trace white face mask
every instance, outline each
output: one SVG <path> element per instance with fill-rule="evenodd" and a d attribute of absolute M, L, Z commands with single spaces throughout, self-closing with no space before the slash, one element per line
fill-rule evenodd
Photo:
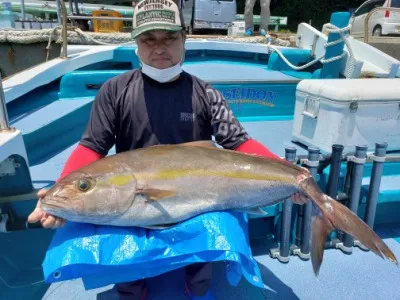
<path fill-rule="evenodd" d="M 136 49 L 135 52 L 138 57 L 140 62 L 142 66 L 142 73 L 159 82 L 162 83 L 168 82 L 177 76 L 182 72 L 182 70 L 181 66 L 184 59 L 184 58 L 178 63 L 175 65 L 168 68 L 162 69 L 155 68 L 142 62 L 138 54 L 138 49 Z"/>

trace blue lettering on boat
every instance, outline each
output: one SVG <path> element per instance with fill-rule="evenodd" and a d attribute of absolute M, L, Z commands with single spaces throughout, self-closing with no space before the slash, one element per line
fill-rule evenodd
<path fill-rule="evenodd" d="M 263 89 L 249 88 L 232 88 L 228 89 L 221 89 L 222 94 L 223 96 L 229 104 L 246 104 L 244 103 L 252 104 L 256 104 L 266 106 L 274 107 L 275 97 L 276 93 L 272 91 Z"/>

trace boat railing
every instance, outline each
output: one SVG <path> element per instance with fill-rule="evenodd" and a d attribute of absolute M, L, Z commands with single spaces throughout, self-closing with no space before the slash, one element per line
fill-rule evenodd
<path fill-rule="evenodd" d="M 387 153 L 387 143 L 376 143 L 374 151 L 371 155 L 367 153 L 368 147 L 363 145 L 355 147 L 355 153 L 343 154 L 343 145 L 336 144 L 332 146 L 332 152 L 328 155 L 324 155 L 320 154 L 320 149 L 315 147 L 309 147 L 307 156 L 296 155 L 296 147 L 289 147 L 285 149 L 285 159 L 290 162 L 295 164 L 299 164 L 309 169 L 312 176 L 317 180 L 317 174 L 322 174 L 325 168 L 330 166 L 329 172 L 326 185 L 326 193 L 332 198 L 344 204 L 356 214 L 358 213 L 359 200 L 361 195 L 362 189 L 363 170 L 366 162 L 372 162 L 371 179 L 368 188 L 366 199 L 366 205 L 365 214 L 363 218 L 369 227 L 373 228 L 375 221 L 381 182 L 383 174 L 383 166 L 385 162 L 400 162 L 400 154 Z M 311 233 L 312 205 L 310 201 L 305 205 L 298 206 L 296 226 L 295 242 L 291 242 L 291 232 L 294 227 L 292 213 L 294 204 L 289 198 L 282 203 L 282 215 L 280 229 L 279 247 L 270 249 L 270 256 L 277 259 L 281 262 L 288 262 L 291 255 L 296 255 L 305 260 L 310 259 L 310 246 L 309 242 Z M 324 248 L 336 248 L 347 254 L 351 254 L 353 250 L 353 246 L 356 246 L 362 250 L 367 251 L 368 249 L 362 244 L 349 235 L 337 230 L 336 237 L 329 236 Z M 339 188 L 339 181 L 341 174 L 342 163 L 347 161 L 347 169 L 342 192 Z"/>
<path fill-rule="evenodd" d="M 10 129 L 8 120 L 8 116 L 6 106 L 5 96 L 3 88 L 1 74 L 0 75 L 0 132 L 2 131 L 6 131 Z"/>
<path fill-rule="evenodd" d="M 379 7 L 378 7 L 370 11 L 366 17 L 364 23 L 364 42 L 367 43 L 368 43 L 369 35 L 369 20 L 372 15 L 376 12 L 381 11 L 388 11 L 399 12 L 400 14 L 400 8 Z"/>

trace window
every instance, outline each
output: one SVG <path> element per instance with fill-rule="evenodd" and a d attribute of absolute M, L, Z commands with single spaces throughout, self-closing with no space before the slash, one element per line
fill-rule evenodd
<path fill-rule="evenodd" d="M 391 6 L 393 8 L 400 8 L 400 0 L 392 0 L 391 3 L 390 7 Z"/>
<path fill-rule="evenodd" d="M 378 0 L 380 1 L 376 1 L 370 2 L 360 8 L 355 14 L 355 16 L 358 16 L 366 14 L 373 10 L 374 8 L 378 7 L 382 7 L 386 1 L 387 0 Z M 396 1 L 400 1 L 400 0 L 398 0 Z"/>
<path fill-rule="evenodd" d="M 383 7 L 383 5 L 384 5 L 386 1 L 384 0 L 379 0 L 381 1 L 377 1 L 373 3 L 372 2 L 372 6 L 371 10 L 374 8 L 379 7 Z"/>
<path fill-rule="evenodd" d="M 371 4 L 367 4 L 363 6 L 358 9 L 355 13 L 355 15 L 356 17 L 367 13 L 369 12 L 369 5 Z"/>

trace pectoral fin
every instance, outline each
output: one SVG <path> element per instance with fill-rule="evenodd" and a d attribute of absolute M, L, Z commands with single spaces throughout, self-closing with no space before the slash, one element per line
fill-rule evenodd
<path fill-rule="evenodd" d="M 152 230 L 159 230 L 168 229 L 178 224 L 179 223 L 175 223 L 171 224 L 165 224 L 155 225 L 141 226 L 141 227 Z"/>
<path fill-rule="evenodd" d="M 245 213 L 261 216 L 266 216 L 269 214 L 262 209 L 263 208 L 251 208 L 249 209 L 245 209 L 237 210 L 244 213 Z"/>
<path fill-rule="evenodd" d="M 167 190 L 152 188 L 144 188 L 146 189 L 138 190 L 137 193 L 145 195 L 149 200 L 153 200 L 156 201 L 176 195 L 176 192 L 171 190 Z"/>

